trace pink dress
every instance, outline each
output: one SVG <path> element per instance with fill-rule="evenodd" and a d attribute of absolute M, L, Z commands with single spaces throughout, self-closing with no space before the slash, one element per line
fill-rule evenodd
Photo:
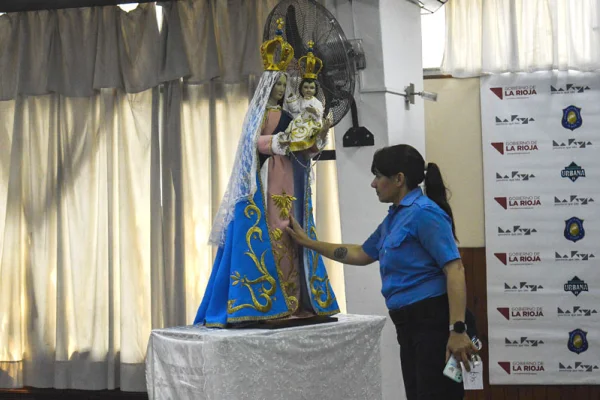
<path fill-rule="evenodd" d="M 300 305 L 303 305 L 302 296 L 307 295 L 307 291 L 302 289 L 302 285 L 306 286 L 301 268 L 299 253 L 301 249 L 293 241 L 285 230 L 289 225 L 289 216 L 293 214 L 294 207 L 301 207 L 305 199 L 295 197 L 293 167 L 290 157 L 273 154 L 272 147 L 272 139 L 280 120 L 282 114 L 281 109 L 268 109 L 258 142 L 258 149 L 259 153 L 270 156 L 266 162 L 267 173 L 266 192 L 264 187 L 260 187 L 260 191 L 265 193 L 267 208 L 267 222 L 272 243 L 272 249 L 275 260 L 281 274 L 280 278 L 282 286 L 290 300 L 290 305 L 293 310 L 293 317 L 308 317 L 315 314 Z M 316 147 L 308 151 L 316 151 Z M 260 182 L 261 186 L 266 182 Z"/>

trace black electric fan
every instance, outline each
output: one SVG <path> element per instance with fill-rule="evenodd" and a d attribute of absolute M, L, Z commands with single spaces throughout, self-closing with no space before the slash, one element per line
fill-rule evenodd
<path fill-rule="evenodd" d="M 315 0 L 282 0 L 273 9 L 268 16 L 264 28 L 263 40 L 269 40 L 277 28 L 277 20 L 282 17 L 285 22 L 283 37 L 294 49 L 295 62 L 291 63 L 287 71 L 290 76 L 298 78 L 300 72 L 297 65 L 297 60 L 306 55 L 309 41 L 314 41 L 313 54 L 322 60 L 323 68 L 317 77 L 320 88 L 317 96 L 324 105 L 324 115 L 329 117 L 334 127 L 351 109 L 353 116 L 353 126 L 344 137 L 344 147 L 347 141 L 350 146 L 367 145 L 373 141 L 373 135 L 365 128 L 358 126 L 358 120 L 353 96 L 355 88 L 357 71 L 366 67 L 365 58 L 360 41 L 347 39 L 340 25 L 333 15 L 322 5 Z M 371 139 L 366 141 L 360 139 L 368 133 Z M 346 135 L 352 136 L 351 140 L 346 141 Z"/>

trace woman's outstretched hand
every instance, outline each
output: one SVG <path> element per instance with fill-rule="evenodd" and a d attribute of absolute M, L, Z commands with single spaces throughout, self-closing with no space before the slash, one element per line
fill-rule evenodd
<path fill-rule="evenodd" d="M 290 226 L 286 227 L 286 231 L 294 241 L 298 243 L 299 245 L 304 246 L 312 240 L 307 236 L 304 230 L 292 216 L 290 216 Z"/>

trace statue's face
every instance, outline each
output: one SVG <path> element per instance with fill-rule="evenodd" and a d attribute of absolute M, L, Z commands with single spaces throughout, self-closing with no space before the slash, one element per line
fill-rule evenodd
<path fill-rule="evenodd" d="M 302 96 L 306 98 L 310 98 L 314 96 L 316 92 L 316 86 L 315 82 L 304 82 L 302 85 L 301 92 Z"/>
<path fill-rule="evenodd" d="M 285 93 L 287 80 L 286 76 L 282 74 L 279 79 L 274 86 L 271 92 L 270 97 L 273 101 L 274 100 L 278 102 L 284 97 Z"/>

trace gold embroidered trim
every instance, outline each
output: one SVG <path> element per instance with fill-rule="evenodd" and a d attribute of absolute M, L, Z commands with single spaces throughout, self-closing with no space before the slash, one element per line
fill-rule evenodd
<path fill-rule="evenodd" d="M 262 275 L 258 278 L 250 281 L 245 275 L 243 276 L 237 271 L 233 271 L 232 277 L 232 286 L 241 285 L 247 288 L 251 297 L 252 304 L 247 303 L 235 305 L 236 299 L 229 300 L 227 310 L 230 314 L 245 308 L 252 308 L 260 312 L 267 313 L 272 307 L 272 301 L 271 297 L 275 294 L 276 288 L 276 281 L 269 273 L 265 264 L 265 257 L 267 250 L 263 251 L 259 258 L 255 253 L 252 247 L 252 240 L 258 240 L 262 242 L 262 230 L 258 225 L 261 219 L 261 212 L 252 199 L 248 199 L 249 203 L 244 210 L 245 217 L 249 219 L 255 215 L 256 219 L 253 225 L 246 233 L 246 243 L 249 250 L 243 254 L 250 257 L 258 270 Z M 253 285 L 261 284 L 258 290 L 258 298 Z M 263 299 L 264 303 L 259 302 L 259 298 Z"/>
<path fill-rule="evenodd" d="M 299 301 L 297 297 L 293 295 L 297 289 L 297 285 L 299 273 L 298 268 L 300 267 L 299 263 L 294 264 L 294 259 L 296 258 L 296 254 L 294 244 L 291 242 L 289 248 L 286 249 L 286 247 L 282 245 L 283 252 L 284 257 L 286 257 L 291 269 L 287 277 L 288 278 L 283 281 L 282 285 L 286 291 L 289 297 L 291 310 L 292 312 L 296 312 L 300 306 Z"/>
<path fill-rule="evenodd" d="M 311 139 L 299 141 L 292 141 L 289 146 L 290 150 L 290 151 L 295 152 L 309 149 L 313 147 L 315 145 L 316 141 L 316 136 Z"/>
<path fill-rule="evenodd" d="M 277 316 L 282 317 L 287 316 L 292 314 L 291 309 L 290 301 L 287 294 L 284 289 L 282 285 L 283 281 L 284 281 L 282 271 L 281 272 L 279 261 L 275 258 L 275 254 L 273 254 L 274 258 L 275 266 L 279 280 L 280 288 L 283 294 L 286 305 L 288 309 L 287 313 Z M 268 210 L 268 204 L 265 194 L 264 188 L 264 184 L 262 180 L 262 175 L 258 174 L 258 191 L 262 197 L 265 210 Z M 272 245 L 272 249 L 275 242 L 271 231 L 269 229 L 268 231 Z M 265 219 L 268 227 L 269 225 L 269 220 L 268 211 L 267 211 L 265 215 Z"/>
<path fill-rule="evenodd" d="M 281 240 L 283 233 L 281 229 L 277 228 L 276 228 L 272 230 L 271 231 L 271 237 L 272 237 L 277 241 Z"/>
<path fill-rule="evenodd" d="M 336 309 L 331 311 L 323 312 L 318 312 L 317 310 L 316 314 L 320 316 L 327 316 L 334 315 L 340 313 L 340 312 L 339 308 Z"/>
<path fill-rule="evenodd" d="M 274 238 L 273 244 L 274 250 L 274 254 L 277 253 L 277 263 L 279 268 L 284 257 L 286 258 L 289 263 L 291 270 L 287 276 L 283 276 L 283 273 L 280 269 L 280 280 L 282 289 L 284 292 L 288 301 L 288 307 L 292 313 L 296 312 L 300 306 L 300 301 L 294 294 L 297 289 L 297 278 L 299 274 L 298 268 L 300 268 L 299 263 L 294 263 L 294 260 L 297 255 L 296 249 L 293 242 L 286 245 L 280 242 L 284 233 L 280 229 L 276 228 L 273 232 L 272 238 Z M 287 195 L 285 191 L 280 195 L 271 195 L 274 205 L 280 210 L 280 219 L 288 219 L 293 205 L 293 201 L 298 200 L 293 196 Z"/>
<path fill-rule="evenodd" d="M 253 321 L 261 321 L 277 319 L 279 319 L 284 318 L 292 314 L 289 311 L 271 316 L 254 316 L 238 317 L 228 318 L 228 323 Z"/>
<path fill-rule="evenodd" d="M 277 265 L 281 266 L 281 262 L 285 257 L 290 264 L 291 270 L 287 277 L 283 275 L 283 270 L 279 275 L 280 281 L 280 285 L 284 293 L 288 300 L 288 307 L 292 313 L 296 311 L 300 305 L 297 297 L 293 295 L 296 288 L 296 281 L 293 279 L 298 276 L 298 272 L 297 268 L 293 268 L 294 264 L 294 248 L 289 248 L 281 242 L 282 232 L 279 228 L 276 228 L 271 231 L 273 254 Z M 275 238 L 278 232 L 280 238 Z"/>
<path fill-rule="evenodd" d="M 226 324 L 216 323 L 208 323 L 204 325 L 209 328 L 213 327 L 224 328 L 226 327 Z"/>
<path fill-rule="evenodd" d="M 311 290 L 315 300 L 319 305 L 321 307 L 325 309 L 329 307 L 333 302 L 335 300 L 335 296 L 332 296 L 332 293 L 330 289 L 330 283 L 329 278 L 324 279 L 317 276 L 313 275 L 310 280 Z M 318 283 L 325 284 L 326 292 L 320 286 L 319 288 Z M 324 300 L 321 296 L 325 295 Z"/>
<path fill-rule="evenodd" d="M 312 275 L 309 281 L 311 294 L 313 299 L 320 307 L 325 308 L 329 307 L 335 300 L 335 294 L 331 291 L 329 277 L 325 278 L 316 275 L 318 264 L 319 254 L 315 251 L 305 249 L 307 255 L 312 252 Z M 305 215 L 304 220 L 307 231 L 309 223 L 313 211 L 312 207 L 309 207 L 309 199 L 311 195 L 310 179 L 309 175 L 305 181 Z M 310 228 L 310 231 L 306 232 L 311 239 L 318 241 L 316 229 L 313 224 Z M 328 312 L 320 312 L 316 310 L 317 315 L 331 315 L 339 313 L 339 308 Z M 326 291 L 317 286 L 318 283 L 325 283 Z M 323 300 L 322 295 L 326 295 Z"/>
<path fill-rule="evenodd" d="M 287 195 L 285 191 L 280 195 L 270 195 L 275 205 L 279 210 L 281 219 L 289 219 L 290 212 L 293 205 L 293 201 L 298 200 L 293 196 Z"/>
<path fill-rule="evenodd" d="M 335 300 L 335 296 L 333 296 L 330 287 L 330 281 L 327 275 L 327 278 L 319 277 L 316 273 L 317 271 L 319 254 L 313 250 L 313 273 L 310 279 L 310 290 L 319 306 L 325 309 L 329 307 L 333 302 Z M 310 230 L 311 234 L 310 235 L 312 239 L 317 240 L 317 236 L 315 227 L 313 225 Z M 319 284 L 319 283 L 325 285 L 325 292 Z M 325 298 L 323 299 L 322 295 L 325 295 Z"/>

